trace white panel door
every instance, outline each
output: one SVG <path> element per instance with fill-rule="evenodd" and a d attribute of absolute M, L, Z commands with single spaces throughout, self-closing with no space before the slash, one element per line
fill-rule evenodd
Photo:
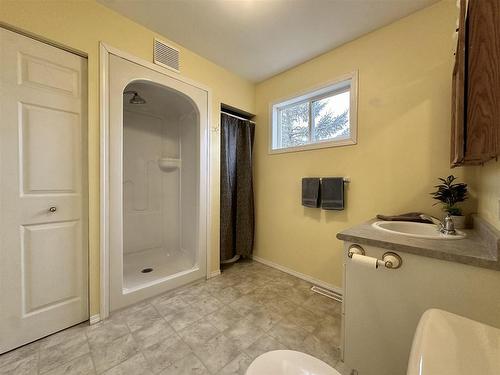
<path fill-rule="evenodd" d="M 0 28 L 0 328 L 0 353 L 4 352 L 88 319 L 87 263 L 86 160 L 86 59 L 34 40 Z"/>

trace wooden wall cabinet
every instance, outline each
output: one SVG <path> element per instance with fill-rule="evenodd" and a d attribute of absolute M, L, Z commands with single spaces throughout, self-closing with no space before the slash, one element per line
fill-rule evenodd
<path fill-rule="evenodd" d="M 500 153 L 500 0 L 461 0 L 457 48 L 455 56 L 455 62 L 452 85 L 452 120 L 451 143 L 451 166 L 474 165 L 482 164 L 489 160 L 497 158 Z"/>

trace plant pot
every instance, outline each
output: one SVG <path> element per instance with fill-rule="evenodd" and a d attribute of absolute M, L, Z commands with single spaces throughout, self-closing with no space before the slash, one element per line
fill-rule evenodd
<path fill-rule="evenodd" d="M 466 216 L 461 216 L 451 215 L 451 216 L 455 229 L 465 229 L 466 227 Z"/>

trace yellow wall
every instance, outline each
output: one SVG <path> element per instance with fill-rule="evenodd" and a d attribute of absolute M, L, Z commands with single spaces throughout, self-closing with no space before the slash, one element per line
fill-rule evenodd
<path fill-rule="evenodd" d="M 337 232 L 371 218 L 379 213 L 394 214 L 412 211 L 422 211 L 437 215 L 441 214 L 429 195 L 437 178 L 452 173 L 461 177 L 465 173 L 461 169 L 449 170 L 450 106 L 451 78 L 455 42 L 452 38 L 457 17 L 456 2 L 445 0 L 347 44 L 257 85 L 256 94 L 257 125 L 255 151 L 256 237 L 255 255 L 337 286 L 341 286 L 342 244 L 335 236 Z M 269 103 L 324 83 L 355 69 L 359 70 L 358 145 L 290 153 L 268 155 Z M 351 182 L 347 187 L 347 208 L 342 212 L 325 211 L 301 207 L 301 178 L 308 176 L 350 176 Z"/>
<path fill-rule="evenodd" d="M 475 167 L 477 170 L 477 183 L 476 187 L 478 195 L 478 214 L 495 226 L 500 231 L 500 163 L 495 161 L 490 161 L 483 166 Z"/>
<path fill-rule="evenodd" d="M 89 160 L 90 274 L 90 307 L 91 315 L 98 313 L 99 309 L 99 64 L 99 41 L 104 41 L 112 46 L 144 59 L 151 61 L 153 37 L 158 35 L 147 29 L 92 1 L 20 1 L 0 0 L 0 22 L 83 52 L 88 55 L 89 129 Z M 213 100 L 213 126 L 218 126 L 220 102 L 225 103 L 252 113 L 254 109 L 254 84 L 245 80 L 184 48 L 180 47 L 181 53 L 181 74 L 212 88 Z M 218 269 L 218 228 L 219 208 L 216 203 L 212 208 L 212 269 Z M 219 181 L 219 134 L 212 134 L 212 164 L 215 169 L 212 174 L 212 181 Z M 213 200 L 219 196 L 218 184 L 215 184 L 212 193 Z"/>

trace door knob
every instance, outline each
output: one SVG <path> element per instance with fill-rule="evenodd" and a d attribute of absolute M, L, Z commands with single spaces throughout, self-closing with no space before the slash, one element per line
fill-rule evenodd
<path fill-rule="evenodd" d="M 57 208 L 54 206 L 53 206 L 49 208 L 49 212 L 53 213 L 57 211 Z"/>

